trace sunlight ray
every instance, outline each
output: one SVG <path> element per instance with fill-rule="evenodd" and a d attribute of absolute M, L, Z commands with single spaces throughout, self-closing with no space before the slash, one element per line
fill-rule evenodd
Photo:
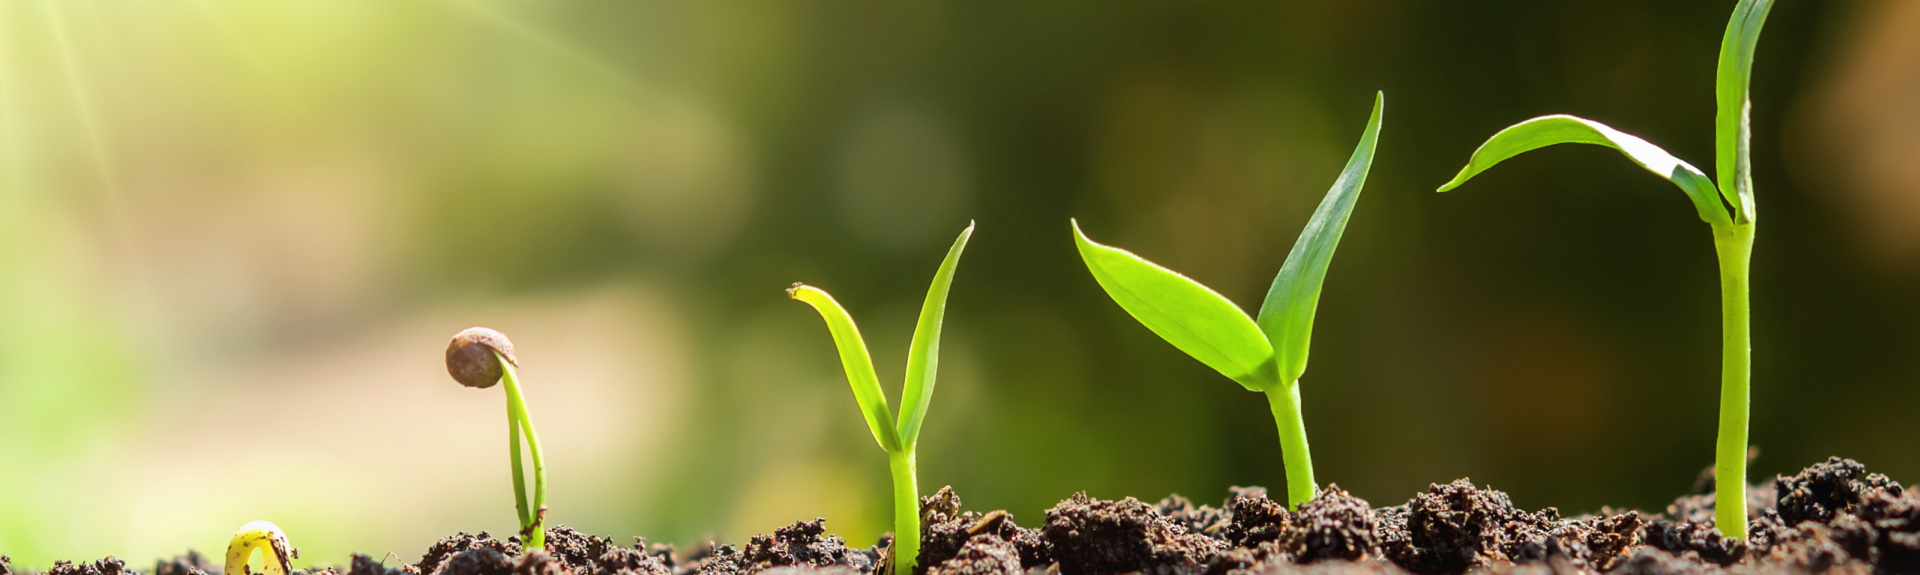
<path fill-rule="evenodd" d="M 135 310 L 158 309 L 145 299 L 151 296 L 147 267 L 143 264 L 132 220 L 126 207 L 121 182 L 106 135 L 105 126 L 87 74 L 83 68 L 67 17 L 61 10 L 64 0 L 49 0 L 43 13 L 48 29 L 52 31 L 64 71 L 69 95 L 74 99 L 73 108 L 79 122 L 89 162 L 97 182 L 108 228 L 104 233 L 113 247 L 110 256 L 123 272 L 130 288 L 127 294 L 133 297 L 137 303 Z"/>
<path fill-rule="evenodd" d="M 521 22 L 471 0 L 448 0 L 453 4 L 458 5 L 472 14 L 490 21 L 575 63 L 602 77 L 637 93 L 644 93 L 648 91 L 643 83 L 622 72 L 599 57 Z"/>
<path fill-rule="evenodd" d="M 14 21 L 9 18 L 0 21 L 0 175 L 0 200 L 0 226 L 0 230 L 17 233 L 23 206 L 22 197 L 25 184 L 25 169 L 27 165 L 22 141 L 13 67 L 6 58 L 11 52 L 9 44 L 13 38 L 9 24 Z M 0 9 L 11 9 L 12 5 L 4 5 Z M 17 245 L 21 242 L 4 242 L 9 245 Z"/>
<path fill-rule="evenodd" d="M 67 20 L 61 9 L 63 2 L 53 0 L 42 3 L 47 8 L 43 11 L 48 27 L 53 33 L 64 69 L 67 88 L 74 99 L 74 108 L 82 130 L 82 137 L 86 143 L 90 163 L 117 216 L 119 212 L 117 177 L 112 168 L 113 160 L 106 144 L 102 124 L 87 77 L 81 68 Z"/>

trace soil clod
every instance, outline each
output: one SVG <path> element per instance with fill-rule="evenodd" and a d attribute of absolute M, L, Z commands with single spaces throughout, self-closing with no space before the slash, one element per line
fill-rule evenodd
<path fill-rule="evenodd" d="M 1048 510 L 1046 523 L 1042 530 L 1063 575 L 1099 575 L 1140 571 L 1151 575 L 1202 572 L 1226 552 L 1228 545 L 1222 540 L 1187 532 L 1185 527 L 1158 514 L 1153 507 L 1130 497 L 1118 501 L 1094 499 L 1080 493 Z"/>
<path fill-rule="evenodd" d="M 1864 465 L 1852 460 L 1834 457 L 1825 462 L 1816 464 L 1803 470 L 1791 478 L 1781 477 L 1775 479 L 1774 485 L 1778 493 L 1778 502 L 1775 508 L 1782 520 L 1789 526 L 1796 526 L 1805 521 L 1829 522 L 1838 514 L 1852 511 L 1868 493 L 1884 492 L 1897 497 L 1903 493 L 1903 487 L 1881 474 L 1867 472 Z"/>
<path fill-rule="evenodd" d="M 1394 562 L 1411 571 L 1425 575 L 1456 574 L 1475 568 L 1513 559 L 1508 553 L 1521 545 L 1510 536 L 1528 525 L 1532 518 L 1514 508 L 1506 494 L 1496 490 L 1482 490 L 1464 478 L 1445 485 L 1432 484 L 1426 493 L 1418 495 L 1405 506 L 1405 538 L 1392 538 L 1393 545 L 1385 551 Z"/>
<path fill-rule="evenodd" d="M 401 575 L 404 571 L 400 569 L 385 567 L 381 561 L 367 555 L 355 553 L 350 555 L 349 568 L 345 575 Z"/>
<path fill-rule="evenodd" d="M 1248 488 L 1235 488 L 1231 489 L 1227 507 L 1227 514 L 1230 520 L 1225 539 L 1236 547 L 1255 548 L 1261 543 L 1278 541 L 1292 526 L 1292 515 L 1283 503 L 1269 499 L 1265 489 L 1256 487 Z"/>
<path fill-rule="evenodd" d="M 1367 502 L 1350 494 L 1334 485 L 1330 485 L 1309 500 L 1301 504 L 1286 538 L 1287 547 L 1295 562 L 1304 564 L 1329 559 L 1353 561 L 1375 554 L 1379 540 L 1375 514 Z"/>
<path fill-rule="evenodd" d="M 922 543 L 917 560 L 919 573 L 932 573 L 938 565 L 944 573 L 953 573 L 962 566 L 945 566 L 949 561 L 967 554 L 966 548 L 976 548 L 972 555 L 982 562 L 1006 549 L 1012 549 L 1019 569 L 1044 567 L 1052 562 L 1048 544 L 1039 531 L 1023 528 L 1015 523 L 1013 515 L 1001 509 L 980 513 L 962 510 L 960 497 L 947 485 L 933 495 L 922 498 Z M 1005 542 L 1005 546 L 983 538 Z"/>
<path fill-rule="evenodd" d="M 809 521 L 802 521 L 777 529 L 773 535 L 755 535 L 744 549 L 743 566 L 746 573 L 773 567 L 804 566 L 820 567 L 845 566 L 867 574 L 874 571 L 874 558 L 856 550 L 849 549 L 841 537 L 825 534 L 824 517 Z"/>

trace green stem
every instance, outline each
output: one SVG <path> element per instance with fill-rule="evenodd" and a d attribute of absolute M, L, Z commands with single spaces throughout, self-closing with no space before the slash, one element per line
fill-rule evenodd
<path fill-rule="evenodd" d="M 534 485 L 531 498 L 532 506 L 528 507 L 524 481 L 521 471 L 520 453 L 517 440 L 512 445 L 514 450 L 512 457 L 516 486 L 516 501 L 522 514 L 521 527 L 526 549 L 544 549 L 544 531 L 546 484 L 546 470 L 537 434 L 528 415 L 518 382 L 516 370 L 512 364 L 502 359 L 503 377 L 509 412 L 509 425 L 524 433 L 533 467 Z"/>
<path fill-rule="evenodd" d="M 920 545 L 921 534 L 920 523 L 920 502 L 917 490 L 915 455 L 913 448 L 909 447 L 901 451 L 888 453 L 893 485 L 895 525 L 893 547 L 894 575 L 912 575 L 916 566 Z"/>
<path fill-rule="evenodd" d="M 1290 509 L 1297 509 L 1300 504 L 1312 498 L 1317 491 L 1303 420 L 1301 414 L 1298 380 L 1287 382 L 1266 391 L 1278 431 L 1283 453 L 1287 483 L 1287 498 Z"/>
<path fill-rule="evenodd" d="M 510 440 L 510 458 L 516 509 L 519 522 L 518 526 L 523 527 L 531 522 L 525 486 L 523 467 L 521 459 L 521 427 L 513 409 L 510 399 L 507 403 L 508 424 Z"/>
<path fill-rule="evenodd" d="M 1747 540 L 1746 479 L 1749 419 L 1751 346 L 1750 342 L 1749 269 L 1754 237 L 1754 224 L 1714 225 L 1715 245 L 1719 263 L 1722 305 L 1722 372 L 1718 437 L 1716 448 L 1716 478 L 1715 482 L 1716 522 L 1723 535 L 1741 540 Z"/>

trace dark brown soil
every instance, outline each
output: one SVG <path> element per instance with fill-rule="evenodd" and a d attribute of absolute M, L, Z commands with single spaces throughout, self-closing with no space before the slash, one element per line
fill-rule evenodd
<path fill-rule="evenodd" d="M 1150 505 L 1132 498 L 1103 500 L 1077 494 L 1048 510 L 1037 528 L 1022 528 L 1006 511 L 966 512 L 950 487 L 922 499 L 923 539 L 917 575 L 1252 575 L 1306 573 L 1449 575 L 1468 572 L 1550 574 L 1568 573 L 1655 574 L 1769 573 L 1920 574 L 1920 489 L 1909 489 L 1851 460 L 1835 458 L 1748 490 L 1751 518 L 1746 542 L 1723 537 L 1714 529 L 1711 475 L 1660 513 L 1609 510 L 1566 519 L 1554 508 L 1531 511 L 1515 508 L 1506 494 L 1462 480 L 1432 486 L 1403 504 L 1379 508 L 1332 485 L 1293 512 L 1258 488 L 1233 488 L 1219 507 L 1199 505 L 1176 495 Z M 548 550 L 524 554 L 517 539 L 461 534 L 440 540 L 416 564 L 388 567 L 368 556 L 353 554 L 345 571 L 324 567 L 304 575 L 882 575 L 891 541 L 885 537 L 872 548 L 850 548 L 817 518 L 751 538 L 743 547 L 708 543 L 685 552 L 637 539 L 630 546 L 556 526 L 548 532 Z M 110 557 L 84 565 L 58 561 L 45 575 L 137 575 L 121 561 Z M 198 553 L 156 564 L 153 575 L 205 575 L 219 570 Z M 12 575 L 7 559 L 0 555 L 0 575 Z"/>

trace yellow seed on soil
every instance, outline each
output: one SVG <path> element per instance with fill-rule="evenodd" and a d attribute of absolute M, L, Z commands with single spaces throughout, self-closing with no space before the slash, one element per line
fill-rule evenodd
<path fill-rule="evenodd" d="M 284 532 L 271 521 L 257 520 L 244 525 L 233 535 L 226 553 L 225 575 L 252 575 L 248 565 L 257 549 L 263 556 L 263 575 L 287 575 L 290 570 L 290 559 L 298 556 L 297 549 L 290 546 Z"/>

